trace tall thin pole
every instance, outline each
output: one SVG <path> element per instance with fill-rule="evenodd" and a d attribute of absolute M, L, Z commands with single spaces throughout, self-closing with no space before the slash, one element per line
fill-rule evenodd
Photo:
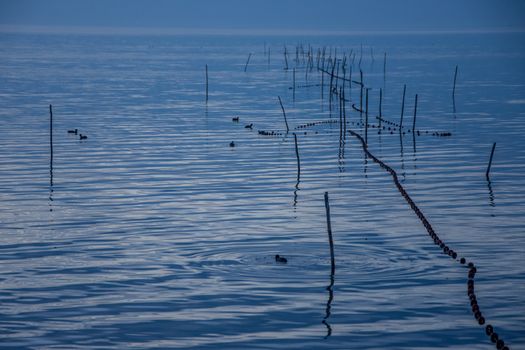
<path fill-rule="evenodd" d="M 300 159 L 299 155 L 298 146 L 297 136 L 294 132 L 294 137 L 295 149 L 297 161 L 297 182 L 299 182 L 300 176 Z"/>
<path fill-rule="evenodd" d="M 329 242 L 330 247 L 331 265 L 331 275 L 333 276 L 335 273 L 335 265 L 334 246 L 332 232 L 330 214 L 330 210 L 328 192 L 325 192 L 324 196 L 326 213 L 327 227 Z"/>
<path fill-rule="evenodd" d="M 458 69 L 458 65 L 456 65 L 455 70 L 453 85 L 453 90 L 452 94 L 453 98 L 455 98 L 455 94 L 456 84 Z"/>
<path fill-rule="evenodd" d="M 401 111 L 400 124 L 400 128 L 399 126 L 400 132 L 401 132 L 403 125 L 404 108 L 405 102 L 406 89 L 406 85 L 405 83 L 403 90 L 402 102 Z"/>
<path fill-rule="evenodd" d="M 248 71 L 247 70 L 248 65 L 250 61 L 250 59 L 252 54 L 250 52 L 249 54 L 245 65 L 244 72 Z"/>
<path fill-rule="evenodd" d="M 50 117 L 49 122 L 50 122 L 49 126 L 50 146 L 50 167 L 52 171 L 53 163 L 53 119 L 52 106 L 50 103 L 49 108 Z"/>
<path fill-rule="evenodd" d="M 289 130 L 289 127 L 287 121 L 285 110 L 280 97 L 279 95 L 278 97 L 283 114 L 284 118 L 284 119 L 286 126 L 286 131 L 288 134 Z"/>
<path fill-rule="evenodd" d="M 486 178 L 489 179 L 489 175 L 491 167 L 491 165 L 493 158 L 494 152 L 496 147 L 496 143 L 494 143 L 491 152 L 489 162 L 486 172 Z"/>
<path fill-rule="evenodd" d="M 296 69 L 294 66 L 293 71 L 293 99 L 295 102 L 295 97 L 296 81 Z"/>
<path fill-rule="evenodd" d="M 208 103 L 208 66 L 206 63 L 206 69 L 205 67 L 206 75 L 206 103 Z"/>
<path fill-rule="evenodd" d="M 415 136 L 415 132 L 416 118 L 417 110 L 418 94 L 416 94 L 415 97 L 414 113 L 413 118 L 413 122 L 412 131 Z"/>
<path fill-rule="evenodd" d="M 380 93 L 379 110 L 379 128 L 381 128 L 382 116 L 382 94 L 383 96 L 382 92 L 383 90 L 384 89 L 380 88 Z"/>
<path fill-rule="evenodd" d="M 365 119 L 365 143 L 368 144 L 367 142 L 368 126 L 368 94 L 369 88 L 367 88 L 366 91 L 366 102 Z"/>

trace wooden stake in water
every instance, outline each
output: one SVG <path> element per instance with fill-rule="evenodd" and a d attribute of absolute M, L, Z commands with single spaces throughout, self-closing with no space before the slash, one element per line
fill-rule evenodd
<path fill-rule="evenodd" d="M 331 275 L 333 276 L 335 273 L 335 265 L 334 246 L 332 232 L 331 226 L 330 211 L 328 192 L 325 192 L 324 196 L 326 213 L 327 227 L 329 242 L 330 247 L 331 265 Z"/>
<path fill-rule="evenodd" d="M 295 97 L 296 81 L 296 68 L 293 68 L 293 99 L 295 102 Z"/>
<path fill-rule="evenodd" d="M 361 69 L 360 70 L 360 112 L 362 115 L 363 107 L 363 73 Z"/>
<path fill-rule="evenodd" d="M 208 66 L 206 63 L 206 69 L 205 67 L 206 75 L 206 103 L 208 103 Z"/>
<path fill-rule="evenodd" d="M 245 65 L 244 72 L 248 71 L 247 70 L 248 65 L 250 61 L 250 59 L 252 54 L 250 52 L 249 54 Z"/>
<path fill-rule="evenodd" d="M 299 182 L 301 170 L 300 169 L 300 159 L 299 155 L 298 146 L 297 136 L 294 132 L 294 137 L 295 149 L 297 161 L 297 182 Z"/>
<path fill-rule="evenodd" d="M 452 94 L 453 98 L 455 98 L 455 94 L 456 84 L 458 69 L 458 65 L 456 65 L 455 70 L 453 85 L 453 90 Z"/>
<path fill-rule="evenodd" d="M 286 131 L 288 134 L 289 130 L 289 127 L 287 121 L 285 110 L 280 97 L 279 95 L 278 97 L 283 114 L 285 123 L 286 125 Z"/>
<path fill-rule="evenodd" d="M 288 66 L 287 53 L 287 49 L 285 45 L 284 50 L 285 66 L 285 70 L 288 70 Z"/>
<path fill-rule="evenodd" d="M 494 152 L 496 147 L 496 143 L 494 143 L 492 148 L 489 160 L 488 166 L 486 172 L 486 178 L 489 179 L 489 175 L 491 167 L 491 165 L 493 158 Z"/>
<path fill-rule="evenodd" d="M 366 103 L 365 120 L 365 143 L 367 144 L 368 125 L 368 94 L 369 88 L 367 88 L 366 91 Z"/>
<path fill-rule="evenodd" d="M 50 103 L 49 108 L 50 117 L 49 122 L 50 122 L 49 126 L 50 146 L 50 162 L 51 186 L 52 184 L 52 180 L 53 160 L 53 119 L 52 106 Z"/>
<path fill-rule="evenodd" d="M 379 109 L 379 128 L 381 128 L 382 116 L 382 88 L 380 88 L 380 92 Z"/>
<path fill-rule="evenodd" d="M 453 88 L 452 96 L 453 108 L 453 112 L 456 113 L 455 98 L 456 80 L 457 80 L 458 66 L 456 65 L 454 77 Z"/>
<path fill-rule="evenodd" d="M 402 104 L 401 109 L 400 126 L 399 128 L 400 132 L 401 133 L 403 125 L 404 109 L 405 102 L 406 88 L 406 84 L 405 84 L 403 89 Z"/>
<path fill-rule="evenodd" d="M 418 94 L 416 94 L 415 97 L 414 113 L 413 118 L 413 122 L 412 131 L 414 136 L 415 136 L 415 132 L 416 118 L 417 110 Z"/>

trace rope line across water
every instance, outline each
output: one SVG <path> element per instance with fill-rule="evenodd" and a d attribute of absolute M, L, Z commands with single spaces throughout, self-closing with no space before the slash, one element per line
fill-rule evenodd
<path fill-rule="evenodd" d="M 463 257 L 458 260 L 458 254 L 441 240 L 432 227 L 430 223 L 419 208 L 408 194 L 400 182 L 397 174 L 395 170 L 376 157 L 369 151 L 366 143 L 362 136 L 351 130 L 347 131 L 359 140 L 366 155 L 388 172 L 390 173 L 397 188 L 407 202 L 423 224 L 429 235 L 433 240 L 435 245 L 439 246 L 446 255 L 463 265 L 467 262 Z M 477 270 L 473 262 L 468 262 L 468 267 L 467 294 L 469 298 L 472 311 L 479 325 L 484 325 L 486 321 L 482 314 L 478 305 L 476 296 L 474 290 L 474 280 Z M 485 326 L 485 332 L 492 342 L 495 343 L 497 349 L 502 350 L 509 350 L 505 343 L 494 330 L 493 326 L 489 324 Z"/>

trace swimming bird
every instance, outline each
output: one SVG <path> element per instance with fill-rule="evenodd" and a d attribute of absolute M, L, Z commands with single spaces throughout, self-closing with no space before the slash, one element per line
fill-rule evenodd
<path fill-rule="evenodd" d="M 238 117 L 233 117 L 232 120 L 234 122 L 239 122 L 239 117 L 237 116 Z"/>
<path fill-rule="evenodd" d="M 235 147 L 235 144 L 233 140 L 232 142 L 230 142 L 229 146 L 231 147 Z"/>
<path fill-rule="evenodd" d="M 73 129 L 75 130 L 68 130 L 68 133 L 71 134 L 75 134 L 75 136 L 78 132 L 78 129 Z"/>
<path fill-rule="evenodd" d="M 287 263 L 287 259 L 285 257 L 281 257 L 281 256 L 277 254 L 276 256 L 275 254 L 275 261 L 279 263 Z"/>
<path fill-rule="evenodd" d="M 84 135 L 80 134 L 79 136 L 80 140 L 84 140 L 88 138 L 86 135 Z"/>
<path fill-rule="evenodd" d="M 246 125 L 245 128 L 250 129 L 254 128 L 253 127 L 253 123 Z"/>

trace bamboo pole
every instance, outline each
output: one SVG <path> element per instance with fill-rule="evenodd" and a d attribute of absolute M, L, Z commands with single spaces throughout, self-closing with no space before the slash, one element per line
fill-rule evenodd
<path fill-rule="evenodd" d="M 382 92 L 383 90 L 384 89 L 380 88 L 380 92 L 379 109 L 379 128 L 381 128 L 382 116 L 382 94 L 383 96 Z"/>
<path fill-rule="evenodd" d="M 205 73 L 206 71 L 206 103 L 208 103 L 208 66 L 206 63 Z"/>
<path fill-rule="evenodd" d="M 362 115 L 363 105 L 363 73 L 361 69 L 360 70 L 360 110 Z"/>
<path fill-rule="evenodd" d="M 403 126 L 404 109 L 405 103 L 406 88 L 406 85 L 405 83 L 403 90 L 402 103 L 401 110 L 400 125 L 399 130 L 400 128 L 400 134 Z"/>
<path fill-rule="evenodd" d="M 329 199 L 328 192 L 325 192 L 324 196 L 325 204 L 326 217 L 327 223 L 327 227 L 329 242 L 330 247 L 331 265 L 331 275 L 333 276 L 335 273 L 335 265 L 334 246 L 332 232 L 331 223 L 330 212 Z"/>
<path fill-rule="evenodd" d="M 49 122 L 49 127 L 50 147 L 50 166 L 52 170 L 53 164 L 53 117 L 52 106 L 50 103 L 49 108 L 50 117 Z"/>
<path fill-rule="evenodd" d="M 366 91 L 366 103 L 365 120 L 365 141 L 367 145 L 368 126 L 368 94 L 369 88 L 367 88 Z"/>
<path fill-rule="evenodd" d="M 286 116 L 285 110 L 283 105 L 280 96 L 278 96 L 279 102 L 283 113 L 284 119 L 286 126 L 286 130 L 287 134 L 289 132 L 289 128 Z"/>
<path fill-rule="evenodd" d="M 453 83 L 453 90 L 452 95 L 454 99 L 455 97 L 456 84 L 458 69 L 458 65 L 456 65 L 455 70 L 454 78 Z"/>
<path fill-rule="evenodd" d="M 300 178 L 301 171 L 300 166 L 300 159 L 298 147 L 297 135 L 294 132 L 294 137 L 295 149 L 297 161 L 297 183 L 299 182 Z"/>
<path fill-rule="evenodd" d="M 413 123 L 412 130 L 414 136 L 415 134 L 416 116 L 417 112 L 418 94 L 417 95 L 416 93 L 415 98 L 414 112 L 413 119 Z"/>
<path fill-rule="evenodd" d="M 253 54 L 249 53 L 244 69 L 244 72 L 248 71 L 247 70 L 248 65 L 250 61 L 251 55 Z"/>
<path fill-rule="evenodd" d="M 493 145 L 490 156 L 488 166 L 486 172 L 486 176 L 487 180 L 489 179 L 489 175 L 493 158 L 494 152 L 496 147 L 496 143 L 493 143 Z"/>
<path fill-rule="evenodd" d="M 293 99 L 295 102 L 295 98 L 296 82 L 296 68 L 293 68 Z"/>

